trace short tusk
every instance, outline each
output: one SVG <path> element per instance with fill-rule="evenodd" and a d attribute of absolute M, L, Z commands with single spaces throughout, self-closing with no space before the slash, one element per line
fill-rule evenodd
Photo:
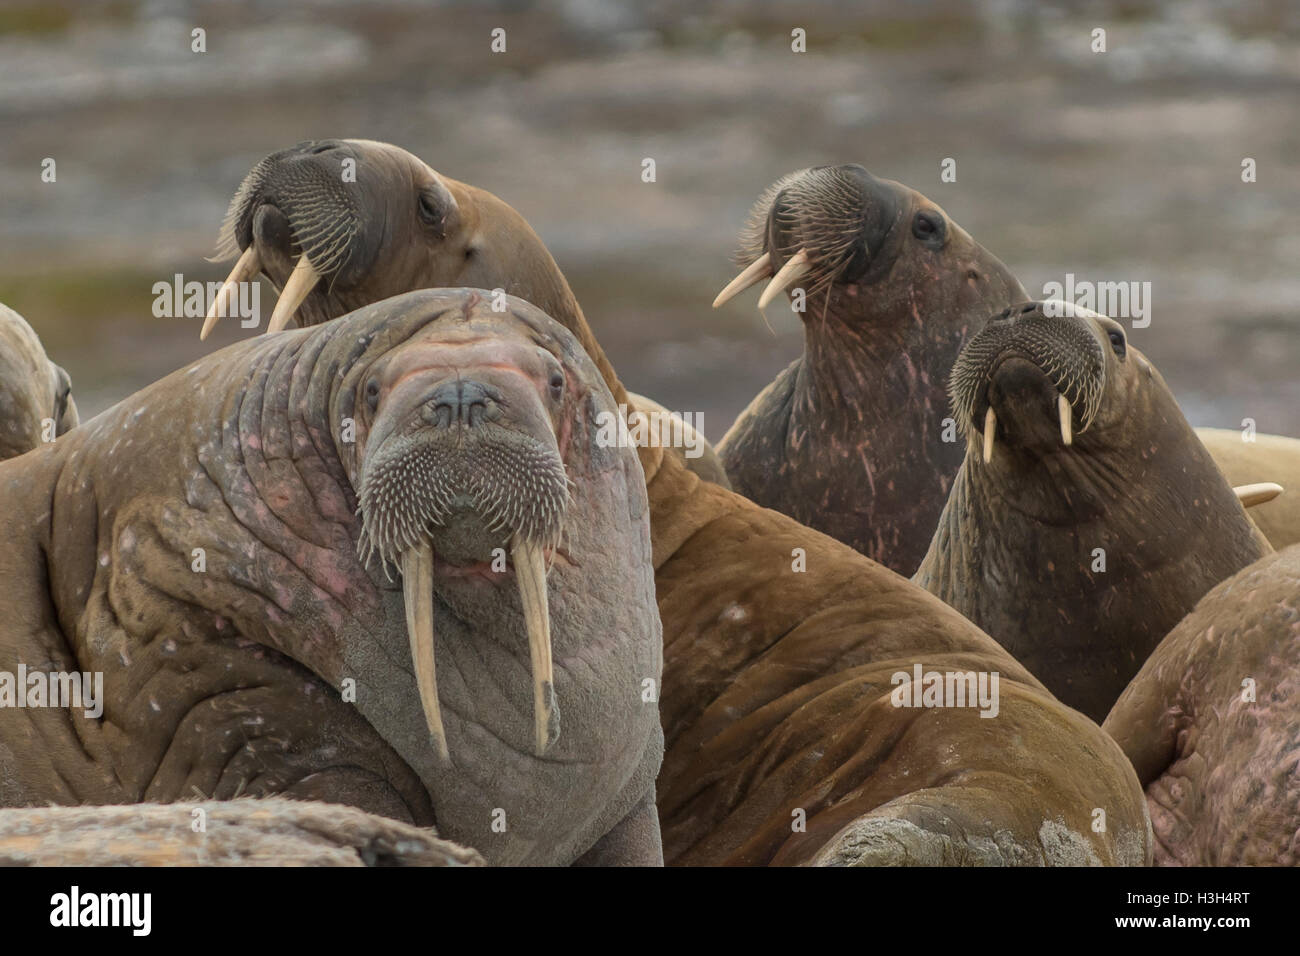
<path fill-rule="evenodd" d="M 731 281 L 718 295 L 712 303 L 712 307 L 716 309 L 741 292 L 771 275 L 771 253 L 765 252 Z"/>
<path fill-rule="evenodd" d="M 994 409 L 990 406 L 986 413 L 983 434 L 983 460 L 986 464 L 991 461 L 994 445 L 996 427 L 997 421 Z"/>
<path fill-rule="evenodd" d="M 1058 393 L 1058 410 L 1061 435 L 1064 445 L 1068 446 L 1072 445 L 1072 411 L 1070 403 L 1063 394 Z"/>
<path fill-rule="evenodd" d="M 303 301 L 317 283 L 319 276 L 305 253 L 299 259 L 285 285 L 277 302 L 267 329 L 267 333 L 278 332 L 285 328 Z"/>
<path fill-rule="evenodd" d="M 531 660 L 534 695 L 535 743 L 537 756 L 542 756 L 559 737 L 559 715 L 555 699 L 545 560 L 542 546 L 535 541 L 516 537 L 513 546 L 512 555 L 523 607 Z"/>
<path fill-rule="evenodd" d="M 431 545 L 425 542 L 404 552 L 401 556 L 401 570 L 403 581 L 403 592 L 411 654 L 424 716 L 437 752 L 444 763 L 450 759 L 444 726 L 441 717 L 434 654 L 433 603 L 433 553 Z"/>
<path fill-rule="evenodd" d="M 1249 508 L 1272 500 L 1282 493 L 1284 489 L 1280 484 L 1265 482 L 1234 487 L 1233 491 L 1244 508 Z"/>
<path fill-rule="evenodd" d="M 200 334 L 201 342 L 206 339 L 221 317 L 227 314 L 226 300 L 235 294 L 239 283 L 251 280 L 260 270 L 260 260 L 254 246 L 250 244 L 237 261 L 232 270 L 218 291 L 203 324 Z"/>
<path fill-rule="evenodd" d="M 810 268 L 810 260 L 805 250 L 801 249 L 789 259 L 775 275 L 764 290 L 758 301 L 758 307 L 761 311 L 790 284 L 798 279 L 808 272 Z"/>

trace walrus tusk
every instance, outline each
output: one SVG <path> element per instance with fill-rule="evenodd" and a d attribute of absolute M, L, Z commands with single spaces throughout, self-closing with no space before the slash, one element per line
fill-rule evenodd
<path fill-rule="evenodd" d="M 1060 431 L 1064 445 L 1068 446 L 1072 445 L 1072 411 L 1070 403 L 1063 394 L 1058 393 L 1058 410 L 1060 422 Z"/>
<path fill-rule="evenodd" d="M 771 275 L 771 256 L 769 252 L 765 252 L 731 281 L 717 296 L 712 303 L 713 308 L 719 307 L 741 292 Z"/>
<path fill-rule="evenodd" d="M 220 319 L 226 312 L 225 302 L 228 297 L 234 294 L 239 283 L 252 279 L 260 270 L 260 260 L 254 246 L 250 244 L 237 261 L 215 296 L 200 333 L 200 341 L 205 340 Z"/>
<path fill-rule="evenodd" d="M 810 270 L 810 260 L 805 250 L 801 249 L 789 259 L 775 275 L 763 292 L 758 301 L 758 308 L 762 310 L 791 283 L 795 281 Z"/>
<path fill-rule="evenodd" d="M 983 434 L 983 462 L 988 464 L 991 460 L 994 444 L 995 434 L 997 421 L 994 409 L 990 406 L 986 413 Z"/>
<path fill-rule="evenodd" d="M 1234 493 L 1244 508 L 1249 508 L 1272 500 L 1282 493 L 1284 489 L 1281 485 L 1270 482 L 1263 482 L 1233 487 Z"/>
<path fill-rule="evenodd" d="M 304 253 L 299 259 L 285 285 L 277 302 L 267 329 L 267 333 L 278 332 L 285 328 L 299 306 L 315 285 L 320 277 Z"/>
<path fill-rule="evenodd" d="M 401 556 L 401 568 L 408 635 L 419 694 L 427 725 L 440 758 L 445 762 L 450 759 L 444 726 L 441 717 L 435 667 L 432 595 L 433 587 L 433 554 L 431 545 L 426 542 L 406 550 Z"/>
<path fill-rule="evenodd" d="M 559 736 L 558 714 L 555 707 L 551 643 L 545 561 L 542 547 L 539 543 L 517 536 L 513 544 L 512 555 L 523 607 L 531 659 L 534 693 L 535 742 L 537 756 L 542 756 Z"/>

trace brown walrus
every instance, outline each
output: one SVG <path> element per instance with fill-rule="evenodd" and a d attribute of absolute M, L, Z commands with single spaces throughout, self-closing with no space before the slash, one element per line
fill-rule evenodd
<path fill-rule="evenodd" d="M 926 592 L 836 541 L 699 478 L 661 447 L 639 447 L 649 495 L 657 595 L 665 636 L 665 667 L 660 708 L 668 747 L 658 785 L 666 860 L 677 863 L 1142 863 L 1150 858 L 1143 797 L 1123 754 L 1096 726 L 1060 703 L 990 638 Z M 362 274 L 339 272 L 312 287 L 310 320 L 322 321 L 364 296 L 382 297 L 415 286 L 462 280 L 466 269 L 484 286 L 532 289 L 540 305 L 577 335 L 619 402 L 627 395 L 546 247 L 512 208 L 487 192 L 444 178 L 404 150 L 357 141 L 327 141 L 275 154 L 236 195 L 236 221 L 279 221 L 269 206 L 279 180 L 325 180 L 345 157 L 355 160 L 358 189 L 335 201 L 333 188 L 306 197 L 324 224 L 347 219 L 370 267 Z M 278 285 L 302 268 L 291 257 L 313 245 L 296 241 L 292 232 L 251 230 L 240 240 Z M 990 692 L 982 708 L 976 698 L 981 685 Z"/>
<path fill-rule="evenodd" d="M 1297 772 L 1297 753 L 1300 748 L 1300 545 L 1265 557 L 1212 589 L 1158 646 L 1118 700 L 1103 726 L 1128 753 L 1146 790 L 1155 837 L 1155 863 L 1163 865 L 1300 865 L 1300 776 Z"/>
<path fill-rule="evenodd" d="M 1249 515 L 1274 548 L 1278 550 L 1300 542 L 1300 440 L 1277 435 L 1251 434 L 1248 441 L 1242 431 L 1202 427 L 1196 429 L 1197 435 L 1212 455 L 1227 479 L 1235 486 L 1263 483 L 1280 483 L 1285 490 L 1280 496 L 1249 508 Z"/>
<path fill-rule="evenodd" d="M 962 350 L 950 377 L 953 414 L 968 434 L 967 453 L 916 581 L 991 634 L 1065 702 L 1100 722 L 1153 648 L 1210 588 L 1270 550 L 1185 418 L 1157 370 L 1127 339 L 1118 322 L 1068 303 L 1052 301 L 1016 305 L 997 316 Z"/>
<path fill-rule="evenodd" d="M 643 688 L 657 685 L 662 662 L 643 475 L 634 451 L 600 442 L 597 419 L 618 414 L 603 380 L 573 336 L 533 306 L 508 296 L 499 312 L 486 291 L 421 291 L 381 302 L 327 326 L 256 339 L 220 351 L 150 386 L 49 446 L 0 465 L 0 580 L 9 605 L 0 629 L 0 806 L 133 803 L 275 795 L 337 803 L 426 826 L 498 863 L 658 863 L 662 860 L 653 789 L 662 754 L 662 730 Z M 76 676 L 97 673 L 103 685 L 87 688 Z"/>
<path fill-rule="evenodd" d="M 770 187 L 755 204 L 736 259 L 746 269 L 715 300 L 715 308 L 748 285 L 770 279 L 759 308 L 790 286 L 803 294 L 804 352 L 752 401 L 719 444 L 718 453 L 736 491 L 826 533 L 901 573 L 911 574 L 921 562 L 962 456 L 959 429 L 947 417 L 946 380 L 959 350 L 993 312 L 1028 297 L 1014 276 L 928 198 L 897 182 L 877 178 L 858 165 L 812 167 L 787 175 Z"/>
<path fill-rule="evenodd" d="M 0 461 L 19 455 L 61 436 L 79 423 L 68 374 L 48 359 L 39 339 L 28 323 L 12 309 L 0 304 Z"/>

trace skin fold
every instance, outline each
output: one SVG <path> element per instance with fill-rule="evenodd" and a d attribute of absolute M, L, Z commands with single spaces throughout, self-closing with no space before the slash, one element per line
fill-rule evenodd
<path fill-rule="evenodd" d="M 756 203 L 737 258 L 743 267 L 768 254 L 774 271 L 802 250 L 810 257 L 809 272 L 789 283 L 791 296 L 803 292 L 804 352 L 742 412 L 717 448 L 735 491 L 840 540 L 902 574 L 912 574 L 920 563 L 963 455 L 958 430 L 947 423 L 946 377 L 960 349 L 992 313 L 1027 296 L 1014 275 L 930 200 L 904 185 L 874 177 L 859 165 L 805 169 L 778 180 Z"/>
<path fill-rule="evenodd" d="M 664 674 L 659 702 L 667 749 L 657 788 L 666 863 L 704 865 L 941 863 L 1072 864 L 1141 864 L 1149 860 L 1148 823 L 1139 786 L 1123 754 L 1094 724 L 1057 701 L 997 643 L 931 595 L 843 544 L 700 478 L 661 446 L 638 447 L 648 493 L 656 592 L 664 633 Z M 328 141 L 315 162 L 355 158 L 359 188 L 347 208 L 358 211 L 361 234 L 383 221 L 394 243 L 366 256 L 374 266 L 351 285 L 345 277 L 313 287 L 302 321 L 323 321 L 364 297 L 382 298 L 415 287 L 469 281 L 526 295 L 576 335 L 618 402 L 627 396 L 547 248 L 513 209 L 489 193 L 446 178 L 397 148 L 355 141 Z M 975 707 L 899 707 L 890 699 L 918 663 L 927 670 L 999 673 L 998 715 L 983 718 Z M 417 210 L 426 187 L 446 200 L 428 233 L 394 227 L 407 209 Z M 272 281 L 282 286 L 297 265 L 291 254 L 260 256 Z M 283 234 L 276 239 L 292 254 L 294 240 Z"/>
<path fill-rule="evenodd" d="M 1145 356 L 1127 343 L 1122 328 L 1113 320 L 1059 303 L 1028 303 L 1003 311 L 965 348 L 952 373 L 953 407 L 968 436 L 966 456 L 925 559 L 914 580 L 991 634 L 1063 701 L 1100 722 L 1158 642 L 1207 590 L 1270 550 L 1182 414 L 1159 373 Z M 1059 395 L 1071 401 L 1072 441 L 1067 447 L 1061 434 Z M 996 414 L 995 436 L 988 461 L 983 457 L 988 409 Z"/>
<path fill-rule="evenodd" d="M 54 439 L 78 425 L 77 409 L 71 394 L 70 380 L 66 372 L 48 359 L 36 334 L 23 318 L 7 306 L 0 305 L 0 460 L 15 457 Z"/>
<path fill-rule="evenodd" d="M 1146 790 L 1155 836 L 1155 862 L 1159 865 L 1251 866 L 1300 864 L 1300 778 L 1296 774 L 1296 753 L 1300 743 L 1300 547 L 1294 546 L 1265 557 L 1212 589 L 1160 644 L 1118 700 L 1103 726 L 1128 753 Z"/>
<path fill-rule="evenodd" d="M 608 389 L 573 337 L 533 306 L 508 297 L 496 312 L 484 291 L 420 292 L 383 302 L 329 326 L 251 340 L 214 354 L 146 388 L 48 447 L 0 466 L 0 520 L 8 547 L 0 553 L 0 575 L 11 611 L 0 628 L 0 669 L 103 672 L 103 713 L 53 707 L 0 710 L 0 806 L 107 804 L 272 796 L 331 802 L 421 826 L 476 849 L 491 863 L 565 864 L 593 854 L 604 862 L 659 863 L 658 823 L 646 814 L 663 747 L 655 708 L 640 699 L 644 681 L 658 681 L 662 639 L 655 611 L 644 481 L 634 452 L 596 442 L 595 416 L 616 413 Z M 434 537 L 432 604 L 441 711 L 450 755 L 439 758 L 415 683 L 401 580 L 391 566 L 358 557 L 363 525 L 358 491 L 397 435 L 444 458 L 433 398 L 441 384 L 480 380 L 494 369 L 499 427 L 536 437 L 562 457 L 570 498 L 547 584 L 560 734 L 543 755 L 534 752 L 534 683 L 514 567 L 488 573 L 471 552 L 494 544 L 470 510 L 456 510 Z M 465 555 L 438 551 L 456 533 Z M 459 440 L 473 450 L 482 439 L 470 428 Z M 434 492 L 411 484 L 412 501 Z"/>

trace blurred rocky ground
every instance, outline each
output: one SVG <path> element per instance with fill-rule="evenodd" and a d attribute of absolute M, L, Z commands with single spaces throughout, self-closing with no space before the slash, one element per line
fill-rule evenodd
<path fill-rule="evenodd" d="M 784 306 L 769 306 L 770 332 L 747 294 L 717 313 L 708 304 L 730 275 L 733 240 L 751 202 L 778 175 L 809 164 L 855 161 L 925 192 L 1017 272 L 1033 295 L 1064 277 L 1152 282 L 1152 324 L 1130 336 L 1160 366 L 1195 423 L 1235 426 L 1250 416 L 1261 430 L 1300 435 L 1300 221 L 1300 4 L 1163 0 L 1058 4 L 1021 0 L 898 2 L 567 0 L 496 2 L 103 0 L 0 0 L 0 299 L 25 314 L 72 376 L 87 416 L 204 353 L 194 319 L 154 319 L 152 285 L 181 271 L 187 279 L 219 279 L 224 270 L 205 261 L 235 185 L 261 155 L 303 139 L 348 136 L 395 141 L 450 175 L 488 188 L 519 208 L 550 246 L 628 385 L 676 409 L 704 412 L 705 431 L 716 440 L 751 397 L 800 351 L 800 324 Z M 490 53 L 490 30 L 506 28 L 507 53 Z M 190 52 L 190 30 L 206 29 L 207 53 Z M 807 30 L 807 53 L 790 52 L 792 28 Z M 57 184 L 40 182 L 43 158 L 56 158 Z M 957 159 L 957 183 L 940 182 L 940 162 Z M 1242 158 L 1257 160 L 1258 182 L 1241 182 Z M 1107 30 L 1107 53 L 1091 52 L 1093 29 Z M 644 157 L 656 159 L 657 182 L 641 182 Z M 217 346 L 242 333 L 227 322 Z"/>

